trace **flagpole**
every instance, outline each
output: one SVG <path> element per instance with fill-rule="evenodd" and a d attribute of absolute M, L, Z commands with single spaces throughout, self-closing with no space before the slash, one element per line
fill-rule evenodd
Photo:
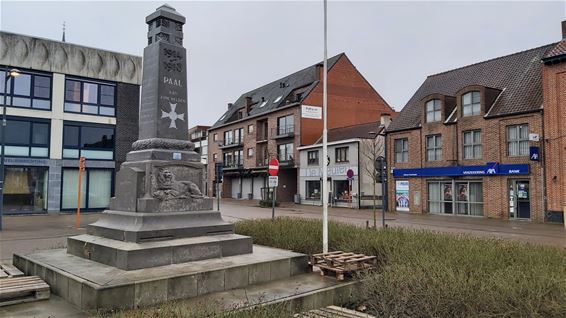
<path fill-rule="evenodd" d="M 322 172 L 323 216 L 323 252 L 328 253 L 328 194 L 329 196 L 327 177 L 327 160 L 328 156 L 327 141 L 327 112 L 328 108 L 327 101 L 327 33 L 327 0 L 324 0 L 324 49 L 323 72 L 323 139 Z"/>

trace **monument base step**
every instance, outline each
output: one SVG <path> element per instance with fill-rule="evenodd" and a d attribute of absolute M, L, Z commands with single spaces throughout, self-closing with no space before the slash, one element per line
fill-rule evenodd
<path fill-rule="evenodd" d="M 157 304 L 165 301 L 191 298 L 217 292 L 241 288 L 251 285 L 284 279 L 309 272 L 308 260 L 306 255 L 278 249 L 254 245 L 252 254 L 239 255 L 128 271 L 69 254 L 63 249 L 45 250 L 23 255 L 13 254 L 13 264 L 26 274 L 39 276 L 49 284 L 53 293 L 63 298 L 84 311 L 128 309 Z"/>
<path fill-rule="evenodd" d="M 234 234 L 204 236 L 169 240 L 139 243 L 120 241 L 86 234 L 67 238 L 67 253 L 125 270 L 131 270 L 210 259 L 252 253 L 252 241 L 251 237 Z"/>

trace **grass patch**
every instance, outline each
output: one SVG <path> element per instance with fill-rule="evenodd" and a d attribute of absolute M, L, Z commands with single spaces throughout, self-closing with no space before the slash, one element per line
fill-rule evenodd
<path fill-rule="evenodd" d="M 341 223 L 329 223 L 329 249 L 360 252 L 370 255 L 377 255 L 380 261 L 380 270 L 366 277 L 361 288 L 357 305 L 364 304 L 374 315 L 390 317 L 566 317 L 566 253 L 563 249 L 492 239 L 481 239 L 463 235 L 442 234 L 421 230 L 393 229 L 375 231 Z M 320 221 L 291 218 L 279 218 L 274 221 L 268 220 L 256 220 L 237 222 L 236 233 L 252 236 L 255 244 L 271 246 L 309 254 L 321 252 L 322 230 Z"/>

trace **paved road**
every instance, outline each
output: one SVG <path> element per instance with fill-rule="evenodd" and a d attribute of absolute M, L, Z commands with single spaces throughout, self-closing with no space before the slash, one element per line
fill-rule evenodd
<path fill-rule="evenodd" d="M 430 215 L 417 215 L 405 213 L 386 214 L 386 223 L 392 227 L 401 227 L 471 235 L 482 237 L 492 237 L 516 240 L 538 244 L 566 247 L 566 230 L 562 225 L 548 224 L 536 224 L 526 221 L 513 221 L 489 219 L 473 217 Z M 84 228 L 74 229 L 75 215 L 53 214 L 51 215 L 17 216 L 4 217 L 4 229 L 0 234 L 0 262 L 10 262 L 13 253 L 28 253 L 38 249 L 45 249 L 62 247 L 66 246 L 66 237 L 84 233 Z M 225 219 L 231 221 L 258 218 L 271 218 L 271 208 L 258 208 L 253 201 L 222 200 L 221 205 L 221 210 Z M 368 224 L 373 226 L 373 214 L 371 210 L 358 210 L 343 208 L 329 208 L 330 220 L 353 224 L 364 227 Z M 288 204 L 276 208 L 276 216 L 303 217 L 303 218 L 320 219 L 322 215 L 322 207 Z M 82 214 L 82 224 L 88 224 L 95 221 L 100 217 L 99 213 Z M 381 213 L 377 212 L 377 224 L 381 227 Z"/>

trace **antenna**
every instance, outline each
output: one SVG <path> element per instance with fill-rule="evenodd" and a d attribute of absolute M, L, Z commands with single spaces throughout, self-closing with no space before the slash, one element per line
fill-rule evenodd
<path fill-rule="evenodd" d="M 65 37 L 66 26 L 66 22 L 64 21 L 63 20 L 62 31 L 63 29 L 62 38 L 62 42 L 66 42 Z"/>

